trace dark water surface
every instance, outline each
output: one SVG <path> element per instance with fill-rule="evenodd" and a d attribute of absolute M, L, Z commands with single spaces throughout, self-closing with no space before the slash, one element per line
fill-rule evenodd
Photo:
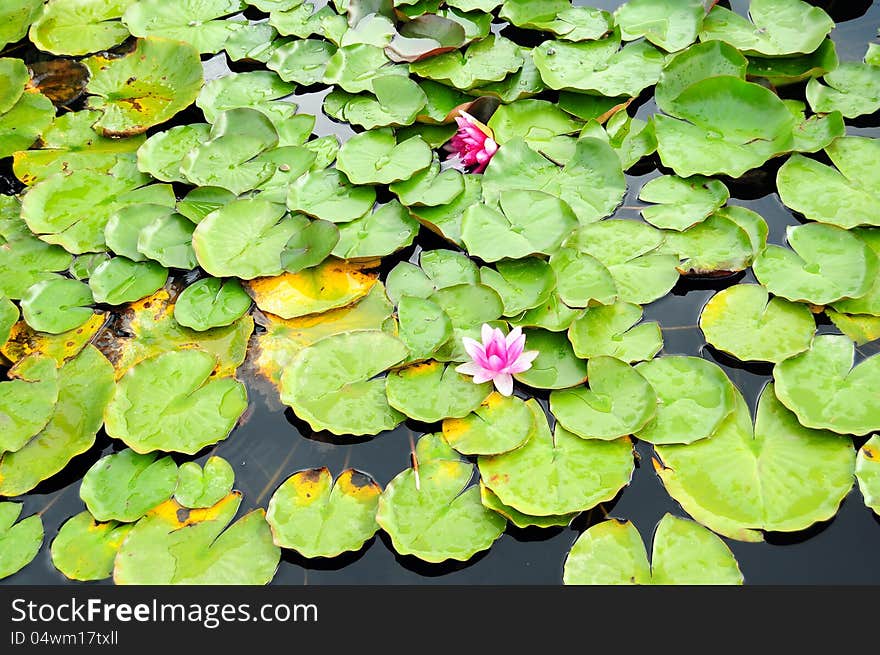
<path fill-rule="evenodd" d="M 654 526 L 664 513 L 685 514 L 666 492 L 651 467 L 652 446 L 637 443 L 638 462 L 631 484 L 614 500 L 579 516 L 569 528 L 520 529 L 510 526 L 490 550 L 465 563 L 433 565 L 395 554 L 386 536 L 381 532 L 358 552 L 330 560 L 308 560 L 285 550 L 274 584 L 560 584 L 564 558 L 578 534 L 607 515 L 634 521 L 649 547 Z M 370 474 L 383 486 L 409 465 L 410 438 L 418 439 L 426 426 L 404 425 L 375 437 L 342 438 L 312 431 L 279 402 L 276 389 L 246 373 L 251 405 L 247 419 L 227 440 L 196 458 L 201 464 L 212 453 L 226 458 L 236 470 L 235 488 L 244 493 L 240 515 L 256 507 L 264 507 L 279 484 L 298 469 L 326 466 L 335 474 L 352 466 Z M 880 521 L 865 505 L 855 486 L 834 519 L 798 533 L 768 534 L 764 543 L 750 544 L 727 539 L 748 584 L 880 584 Z M 664 353 L 700 356 L 720 364 L 754 410 L 761 389 L 770 379 L 768 366 L 740 364 L 708 348 L 696 323 L 702 307 L 715 291 L 735 283 L 755 281 L 750 271 L 722 280 L 682 280 L 670 295 L 645 307 L 645 320 L 658 320 L 663 330 Z M 63 522 L 85 508 L 79 498 L 80 479 L 98 458 L 121 448 L 101 433 L 95 447 L 69 464 L 65 470 L 19 500 L 24 503 L 23 517 L 40 511 L 47 536 L 35 561 L 3 582 L 7 584 L 58 584 L 68 581 L 50 564 L 49 545 Z M 813 3 L 826 9 L 839 24 L 832 35 L 841 60 L 860 60 L 880 26 L 880 2 L 829 0 Z M 740 204 L 759 212 L 770 225 L 770 242 L 783 243 L 786 226 L 800 223 L 782 204 L 774 190 L 775 175 L 782 158 L 736 182 L 725 180 L 732 192 L 731 204 Z M 318 115 L 315 133 L 349 136 L 352 130 L 321 115 L 320 108 L 326 90 L 296 96 L 301 111 Z M 625 206 L 638 205 L 638 191 L 647 180 L 662 174 L 655 159 L 631 169 Z M 848 133 L 880 138 L 880 118 L 877 114 L 849 122 Z M 403 253 L 402 258 L 414 257 L 421 248 L 445 247 L 423 232 L 417 246 Z M 216 77 L 228 70 L 223 56 L 205 62 L 208 77 Z M 577 3 L 613 10 L 622 2 L 603 0 Z M 860 358 L 880 352 L 880 341 L 859 348 Z M 655 110 L 652 100 L 640 105 L 636 114 L 643 118 Z M 745 14 L 748 0 L 731 0 L 729 7 Z M 784 91 L 786 97 L 803 97 L 803 84 Z M 639 214 L 621 207 L 615 217 L 634 218 Z M 202 120 L 197 111 L 187 111 L 185 121 Z M 820 325 L 820 332 L 835 332 L 832 325 Z"/>

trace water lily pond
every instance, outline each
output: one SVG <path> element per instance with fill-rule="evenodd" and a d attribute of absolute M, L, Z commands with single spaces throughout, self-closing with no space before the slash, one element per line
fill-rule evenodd
<path fill-rule="evenodd" d="M 0 577 L 7 584 L 643 584 L 880 583 L 880 3 L 827 0 L 649 0 L 574 2 L 567 0 L 4 0 L 0 16 Z"/>

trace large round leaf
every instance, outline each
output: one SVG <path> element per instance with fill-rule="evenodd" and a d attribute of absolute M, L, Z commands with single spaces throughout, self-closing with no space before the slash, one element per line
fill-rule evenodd
<path fill-rule="evenodd" d="M 410 245 L 418 233 L 420 225 L 398 201 L 392 200 L 359 218 L 339 226 L 339 240 L 332 252 L 334 256 L 344 259 L 367 259 L 387 256 Z"/>
<path fill-rule="evenodd" d="M 134 262 L 124 257 L 115 257 L 100 264 L 94 271 L 89 280 L 89 286 L 95 302 L 118 305 L 139 300 L 152 294 L 163 287 L 168 277 L 168 270 L 155 261 Z"/>
<path fill-rule="evenodd" d="M 850 62 L 844 62 L 825 74 L 824 79 L 827 86 L 820 84 L 816 77 L 812 77 L 807 84 L 807 98 L 812 109 L 817 113 L 828 113 L 839 110 L 846 118 L 853 118 L 866 114 L 871 114 L 880 109 L 880 66 L 868 63 Z"/>
<path fill-rule="evenodd" d="M 519 69 L 524 63 L 519 46 L 504 37 L 493 35 L 473 43 L 463 52 L 453 51 L 410 64 L 410 71 L 419 76 L 447 84 L 461 90 L 466 90 L 484 83 L 503 80 L 507 75 Z"/>
<path fill-rule="evenodd" d="M 540 516 L 533 516 L 527 515 L 507 505 L 503 504 L 494 492 L 481 482 L 480 487 L 481 502 L 486 507 L 498 513 L 519 528 L 538 527 L 544 528 L 568 526 L 579 513 L 573 513 L 560 515 Z"/>
<path fill-rule="evenodd" d="M 188 511 L 171 499 L 162 504 L 137 523 L 126 538 L 115 560 L 113 579 L 116 584 L 155 585 L 162 584 L 201 585 L 266 584 L 273 578 L 280 559 L 280 551 L 272 542 L 272 536 L 263 510 L 254 510 L 230 525 L 241 503 L 241 495 L 232 493 L 211 508 Z"/>
<path fill-rule="evenodd" d="M 214 505 L 230 493 L 234 482 L 234 472 L 231 465 L 222 457 L 212 456 L 205 463 L 203 468 L 194 462 L 187 462 L 179 466 L 177 484 L 174 494 L 175 501 L 188 508 L 207 508 Z"/>
<path fill-rule="evenodd" d="M 369 131 L 353 137 L 344 144 L 338 153 L 337 168 L 343 172 L 353 184 L 389 184 L 396 181 L 409 179 L 414 174 L 430 166 L 432 159 L 430 148 L 419 137 L 412 137 L 398 144 L 392 132 L 387 129 Z"/>
<path fill-rule="evenodd" d="M 629 521 L 608 520 L 591 527 L 579 537 L 566 558 L 563 575 L 563 583 L 576 585 L 597 584 L 607 585 L 616 584 L 661 585 L 742 584 L 743 578 L 736 560 L 727 545 L 717 536 L 699 524 L 667 513 L 662 517 L 655 530 L 653 541 L 652 562 L 649 566 L 645 547 L 635 526 Z"/>
<path fill-rule="evenodd" d="M 346 552 L 359 550 L 375 533 L 379 527 L 375 519 L 381 488 L 369 475 L 350 469 L 343 471 L 335 481 L 327 467 L 297 472 L 283 482 L 270 499 L 266 518 L 272 530 L 275 544 L 283 548 L 292 549 L 306 557 L 334 557 Z"/>
<path fill-rule="evenodd" d="M 790 532 L 802 530 L 816 522 L 830 519 L 852 487 L 855 455 L 851 441 L 828 432 L 806 429 L 776 398 L 771 384 L 762 393 L 753 428 L 748 408 L 740 393 L 736 392 L 735 409 L 711 438 L 684 445 L 662 445 L 655 449 L 661 461 L 655 461 L 655 468 L 668 492 L 691 516 L 717 533 L 741 541 L 762 541 L 760 530 Z"/>
<path fill-rule="evenodd" d="M 158 450 L 194 454 L 204 447 L 218 442 L 226 438 L 247 406 L 245 386 L 233 378 L 210 378 L 217 363 L 216 357 L 206 352 L 192 349 L 172 351 L 144 360 L 127 371 L 119 381 L 113 398 L 105 410 L 105 426 L 108 434 L 123 441 L 133 450 L 139 453 L 147 453 Z"/>
<path fill-rule="evenodd" d="M 189 286 L 179 295 L 174 307 L 174 317 L 181 325 L 200 331 L 231 325 L 248 311 L 252 301 L 236 279 L 222 280 L 213 277 L 200 280 Z"/>
<path fill-rule="evenodd" d="M 652 359 L 663 348 L 663 339 L 659 324 L 655 322 L 639 323 L 642 316 L 642 307 L 631 303 L 620 302 L 610 305 L 600 305 L 588 308 L 583 314 L 574 321 L 568 329 L 568 337 L 577 356 L 584 359 L 589 359 L 600 356 L 610 356 L 628 363 Z"/>
<path fill-rule="evenodd" d="M 519 260 L 497 261 L 495 268 L 484 267 L 480 269 L 480 282 L 494 289 L 502 299 L 505 316 L 516 316 L 524 311 L 538 306 L 549 299 L 556 284 L 555 274 L 549 264 L 542 259 L 536 257 Z"/>
<path fill-rule="evenodd" d="M 9 370 L 6 381 L 0 382 L 0 452 L 4 451 L 15 452 L 24 446 L 48 424 L 54 413 L 59 393 L 58 375 L 55 360 L 36 353 L 21 360 Z"/>
<path fill-rule="evenodd" d="M 880 514 L 880 436 L 874 434 L 862 447 L 858 452 L 855 471 L 858 484 L 866 505 L 872 509 L 875 513 Z"/>
<path fill-rule="evenodd" d="M 490 383 L 474 384 L 471 378 L 455 371 L 453 365 L 445 365 L 436 361 L 429 361 L 393 371 L 387 376 L 386 389 L 389 405 L 411 418 L 426 423 L 433 423 L 448 418 L 461 418 L 478 408 L 490 393 L 491 387 Z"/>
<path fill-rule="evenodd" d="M 406 67 L 392 64 L 382 48 L 367 44 L 351 44 L 340 48 L 334 52 L 327 62 L 322 81 L 326 84 L 334 84 L 350 93 L 359 93 L 371 90 L 373 82 L 377 79 L 391 75 L 406 76 Z"/>
<path fill-rule="evenodd" d="M 104 238 L 107 246 L 114 254 L 122 256 L 136 262 L 144 261 L 147 257 L 138 250 L 138 241 L 142 230 L 156 221 L 173 213 L 173 208 L 158 204 L 141 203 L 125 206 L 110 216 L 104 228 Z"/>
<path fill-rule="evenodd" d="M 657 411 L 657 396 L 648 381 L 636 370 L 625 363 L 611 357 L 599 356 L 589 360 L 588 367 L 589 388 L 581 388 L 552 392 L 550 396 L 550 409 L 557 420 L 564 428 L 585 439 L 613 440 L 636 432 L 648 423 Z"/>
<path fill-rule="evenodd" d="M 420 457 L 418 470 L 406 469 L 390 481 L 380 497 L 376 521 L 390 537 L 395 551 L 403 555 L 412 555 L 429 562 L 440 562 L 450 559 L 466 561 L 478 552 L 488 549 L 504 530 L 507 520 L 481 505 L 478 486 L 467 486 L 473 474 L 474 466 L 466 462 L 449 459 Z M 420 440 L 420 445 L 428 436 Z"/>
<path fill-rule="evenodd" d="M 109 578 L 112 574 L 115 557 L 122 543 L 134 524 L 122 524 L 115 521 L 104 523 L 99 522 L 86 510 L 67 520 L 61 527 L 50 548 L 52 563 L 68 579 L 80 581 L 94 581 Z"/>
<path fill-rule="evenodd" d="M 667 231 L 665 241 L 660 251 L 676 254 L 680 260 L 677 270 L 685 275 L 710 275 L 716 273 L 728 273 L 744 270 L 750 266 L 756 257 L 765 247 L 769 229 L 763 218 L 755 212 L 742 207 L 731 206 L 719 210 L 703 221 L 682 231 Z"/>
<path fill-rule="evenodd" d="M 132 450 L 126 449 L 118 453 L 109 455 L 96 462 L 84 475 L 80 491 L 80 495 L 92 516 L 99 521 L 135 522 L 154 507 L 171 498 L 177 485 L 178 467 L 170 457 L 158 458 L 157 454 L 139 454 Z"/>
<path fill-rule="evenodd" d="M 0 503 L 0 579 L 10 576 L 21 569 L 33 560 L 42 545 L 44 534 L 42 520 L 39 514 L 32 515 L 16 523 L 22 509 L 22 505 L 17 503 Z"/>
<path fill-rule="evenodd" d="M 31 40 L 39 49 L 58 55 L 81 55 L 108 49 L 124 41 L 130 35 L 127 29 L 119 20 L 132 0 L 49 0 L 42 13 L 31 26 L 29 35 Z"/>
<path fill-rule="evenodd" d="M 443 422 L 442 434 L 445 441 L 457 451 L 466 455 L 493 455 L 511 451 L 522 445 L 528 439 L 534 419 L 530 410 L 520 398 L 514 396 L 506 397 L 494 391 L 474 411 L 463 418 L 446 418 Z"/>
<path fill-rule="evenodd" d="M 30 24 L 43 12 L 43 0 L 9 0 L 0 10 L 0 49 L 11 43 L 17 42 L 26 35 Z"/>
<path fill-rule="evenodd" d="M 754 262 L 754 272 L 759 282 L 765 286 L 770 293 L 791 300 L 823 305 L 846 298 L 859 298 L 870 290 L 878 271 L 878 259 L 871 248 L 856 236 L 839 227 L 818 223 L 787 227 L 786 236 L 791 249 L 769 244 Z"/>
<path fill-rule="evenodd" d="M 482 480 L 498 497 L 502 503 L 528 515 L 537 516 L 557 515 L 583 511 L 614 498 L 621 489 L 629 483 L 634 467 L 632 443 L 628 437 L 607 441 L 595 439 L 582 439 L 566 430 L 558 423 L 552 436 L 542 407 L 532 398 L 526 402 L 533 414 L 534 420 L 530 436 L 523 446 L 505 454 L 479 457 L 478 464 Z"/>
<path fill-rule="evenodd" d="M 700 326 L 709 344 L 744 361 L 765 361 L 777 363 L 808 349 L 816 328 L 815 321 L 808 307 L 778 298 L 771 298 L 762 286 L 750 284 L 741 284 L 724 289 L 711 298 L 701 311 Z"/>
<path fill-rule="evenodd" d="M 453 334 L 452 322 L 439 305 L 430 299 L 405 295 L 400 298 L 397 311 L 398 325 L 398 336 L 410 350 L 410 356 L 409 361 L 416 361 L 429 358 L 442 346 L 449 341 Z"/>
<path fill-rule="evenodd" d="M 169 4 L 159 0 L 137 0 L 127 8 L 122 21 L 132 34 L 139 37 L 156 36 L 188 42 L 202 53 L 214 53 L 220 51 L 231 34 L 243 26 L 245 21 L 222 18 L 241 11 L 246 6 L 244 0 L 184 0 Z"/>
<path fill-rule="evenodd" d="M 695 41 L 702 25 L 705 14 L 705 7 L 702 0 L 629 0 L 616 11 L 615 16 L 616 25 L 620 26 L 622 38 L 628 41 L 637 39 L 643 36 L 651 42 L 669 52 L 673 52 L 683 49 Z"/>
<path fill-rule="evenodd" d="M 21 300 L 22 315 L 29 326 L 36 330 L 53 334 L 59 334 L 79 327 L 91 318 L 93 311 L 89 306 L 92 302 L 92 294 L 89 286 L 79 281 L 63 278 L 57 278 L 36 283 L 30 287 Z"/>
<path fill-rule="evenodd" d="M 281 80 L 277 74 L 271 71 L 256 70 L 242 73 L 233 73 L 207 82 L 200 92 L 196 104 L 201 108 L 208 122 L 214 123 L 221 112 L 237 108 L 247 108 L 258 109 L 276 123 L 290 118 L 297 108 L 294 103 L 279 101 L 295 92 L 295 85 Z"/>
<path fill-rule="evenodd" d="M 142 133 L 152 126 L 165 122 L 194 102 L 203 83 L 202 69 L 197 50 L 189 44 L 166 39 L 148 38 L 139 40 L 136 48 L 131 54 L 115 59 L 97 55 L 84 61 L 92 74 L 86 91 L 93 96 L 89 99 L 89 107 L 103 112 L 103 116 L 94 126 L 106 136 L 128 136 Z"/>
<path fill-rule="evenodd" d="M 657 204 L 644 208 L 641 212 L 646 221 L 656 227 L 666 229 L 683 230 L 704 220 L 713 212 L 723 206 L 729 198 L 729 191 L 722 182 L 699 176 L 695 176 L 685 179 L 674 176 L 662 176 L 651 180 L 642 187 L 639 198 L 644 201 Z"/>
<path fill-rule="evenodd" d="M 190 270 L 197 267 L 198 263 L 191 244 L 193 232 L 195 228 L 192 222 L 182 215 L 177 213 L 169 213 L 158 218 L 142 229 L 138 235 L 137 248 L 144 256 L 166 267 Z"/>
<path fill-rule="evenodd" d="M 325 98 L 324 111 L 339 120 L 364 127 L 369 130 L 378 127 L 411 125 L 424 107 L 427 101 L 425 93 L 418 84 L 409 78 L 398 75 L 388 75 L 372 79 L 371 87 L 373 94 L 351 94 L 337 88 Z"/>
<path fill-rule="evenodd" d="M 316 430 L 327 430 L 335 434 L 374 434 L 391 429 L 403 421 L 405 416 L 387 404 L 384 379 L 374 379 L 376 375 L 402 361 L 408 354 L 408 349 L 400 340 L 382 331 L 366 330 L 343 333 L 327 337 L 299 351 L 281 375 L 281 399 Z"/>
<path fill-rule="evenodd" d="M 351 185 L 345 175 L 335 169 L 311 171 L 302 176 L 289 187 L 287 205 L 293 211 L 299 211 L 314 217 L 332 222 L 345 223 L 363 216 L 373 207 L 376 197 L 376 193 L 373 187 Z"/>
<path fill-rule="evenodd" d="M 834 310 L 850 314 L 860 314 L 872 317 L 880 317 L 880 276 L 877 276 L 866 294 L 854 299 L 844 299 L 833 304 Z M 868 245 L 880 262 L 880 228 L 856 228 L 848 231 Z"/>
<path fill-rule="evenodd" d="M 880 413 L 876 397 L 876 391 L 880 382 L 880 356 L 875 355 L 853 367 L 855 348 L 849 337 L 838 335 L 817 335 L 808 351 L 777 364 L 774 369 L 777 396 L 782 403 L 796 414 L 800 423 L 809 428 L 826 429 L 842 434 L 864 435 L 880 429 Z"/>
<path fill-rule="evenodd" d="M 526 349 L 535 350 L 540 354 L 532 361 L 531 368 L 514 376 L 516 380 L 534 388 L 545 389 L 561 389 L 581 385 L 588 377 L 587 363 L 576 355 L 565 333 L 546 330 L 525 328 L 524 333 L 526 337 Z"/>

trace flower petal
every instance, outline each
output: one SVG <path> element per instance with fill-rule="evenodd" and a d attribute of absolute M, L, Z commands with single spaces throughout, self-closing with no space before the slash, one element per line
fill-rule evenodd
<path fill-rule="evenodd" d="M 496 389 L 504 396 L 510 396 L 513 391 L 513 377 L 509 374 L 504 373 L 496 376 L 493 381 Z"/>
<path fill-rule="evenodd" d="M 470 357 L 475 360 L 479 357 L 485 355 L 484 347 L 480 343 L 473 339 L 468 337 L 463 337 L 462 342 L 465 350 Z"/>
<path fill-rule="evenodd" d="M 484 323 L 481 329 L 481 339 L 483 343 L 484 347 L 491 341 L 493 335 L 493 331 L 492 327 L 488 324 Z"/>
<path fill-rule="evenodd" d="M 481 384 L 489 381 L 494 379 L 498 375 L 494 372 L 482 370 L 473 376 L 473 382 L 476 384 Z"/>
<path fill-rule="evenodd" d="M 484 369 L 474 362 L 467 362 L 457 366 L 454 371 L 470 376 L 474 376 L 484 370 Z"/>

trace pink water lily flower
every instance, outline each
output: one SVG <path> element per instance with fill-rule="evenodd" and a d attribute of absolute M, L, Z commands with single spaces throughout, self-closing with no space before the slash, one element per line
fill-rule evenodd
<path fill-rule="evenodd" d="M 491 380 L 498 391 L 505 396 L 511 396 L 513 389 L 513 374 L 520 373 L 530 369 L 533 361 L 538 355 L 539 351 L 524 351 L 526 337 L 519 327 L 515 328 L 505 337 L 501 330 L 485 324 L 482 327 L 482 343 L 467 337 L 463 338 L 464 349 L 473 360 L 455 367 L 457 372 L 473 376 L 474 384 L 481 384 Z"/>
<path fill-rule="evenodd" d="M 465 111 L 459 111 L 459 115 L 455 119 L 458 126 L 458 131 L 444 148 L 453 155 L 447 161 L 453 168 L 463 171 L 473 167 L 473 173 L 482 173 L 498 149 L 498 145 L 493 138 L 491 129 L 486 126 Z"/>

